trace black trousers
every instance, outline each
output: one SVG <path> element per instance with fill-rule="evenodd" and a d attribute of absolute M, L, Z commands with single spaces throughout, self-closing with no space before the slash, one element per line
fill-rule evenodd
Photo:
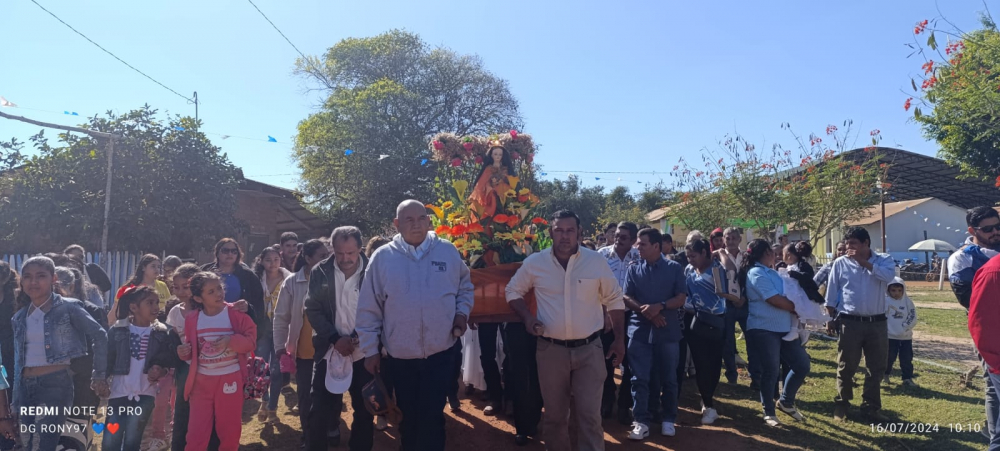
<path fill-rule="evenodd" d="M 480 353 L 480 360 L 483 368 L 487 391 L 491 404 L 498 408 L 502 408 L 502 404 L 504 397 L 504 391 L 500 369 L 496 361 L 496 354 L 498 335 L 501 323 L 482 323 L 478 325 L 478 334 Z"/>
<path fill-rule="evenodd" d="M 308 439 L 308 420 L 312 402 L 311 396 L 313 379 L 314 363 L 314 359 L 305 359 L 295 358 L 296 370 L 295 377 L 297 388 L 296 392 L 298 397 L 299 415 L 301 429 L 303 438 Z M 339 430 L 339 421 L 336 424 Z M 282 374 L 287 377 L 287 372 Z"/>
<path fill-rule="evenodd" d="M 506 323 L 503 329 L 503 339 L 509 353 L 507 359 L 509 363 L 509 369 L 505 375 L 507 384 L 505 396 L 514 403 L 514 424 L 517 434 L 533 436 L 537 435 L 537 427 L 541 418 L 543 402 L 538 377 L 536 355 L 536 337 L 529 334 L 523 323 Z"/>
<path fill-rule="evenodd" d="M 402 414 L 402 420 L 399 426 L 400 434 L 400 451 L 443 451 L 445 447 L 445 419 L 443 410 L 448 392 L 452 385 L 458 385 L 453 368 L 456 352 L 454 347 L 421 359 L 406 359 L 394 358 L 391 370 L 394 381 L 397 404 Z"/>
<path fill-rule="evenodd" d="M 307 445 L 310 451 L 324 451 L 328 450 L 327 433 L 331 419 L 335 419 L 338 428 L 343 404 L 343 394 L 334 394 L 327 391 L 325 383 L 327 362 L 323 359 L 315 363 L 308 420 L 309 426 Z M 364 358 L 353 363 L 353 374 L 351 384 L 348 390 L 351 396 L 353 412 L 353 419 L 349 443 L 349 451 L 370 451 L 373 446 L 374 426 L 373 422 L 374 418 L 365 407 L 361 391 L 365 384 L 371 381 L 373 377 L 364 367 Z M 300 410 L 304 408 L 300 401 Z"/>
<path fill-rule="evenodd" d="M 720 379 L 720 373 L 723 365 L 722 358 L 724 347 L 726 343 L 724 337 L 720 340 L 707 340 L 685 330 L 686 341 L 691 353 L 696 372 L 695 379 L 705 408 L 714 408 L 714 394 Z"/>

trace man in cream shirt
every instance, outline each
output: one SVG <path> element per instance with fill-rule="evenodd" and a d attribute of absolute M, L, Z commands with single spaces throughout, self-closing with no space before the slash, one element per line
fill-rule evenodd
<path fill-rule="evenodd" d="M 600 339 L 604 326 L 604 307 L 611 316 L 615 337 L 607 356 L 614 359 L 614 366 L 619 365 L 624 354 L 624 307 L 622 289 L 604 258 L 599 253 L 579 247 L 580 225 L 578 215 L 562 209 L 554 214 L 551 229 L 553 247 L 529 256 L 506 287 L 506 295 L 509 305 L 522 318 L 529 333 L 538 336 L 536 357 L 541 390 L 545 405 L 543 421 L 546 449 L 550 451 L 569 451 L 571 447 L 568 419 L 572 401 L 577 422 L 577 449 L 585 451 L 604 450 L 600 395 L 607 373 L 604 363 L 606 355 Z M 533 288 L 537 304 L 537 316 L 531 312 L 523 298 Z"/>

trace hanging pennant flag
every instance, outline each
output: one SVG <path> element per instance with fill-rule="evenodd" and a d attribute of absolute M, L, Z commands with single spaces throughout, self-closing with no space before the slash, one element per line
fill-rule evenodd
<path fill-rule="evenodd" d="M 181 131 L 186 131 L 186 128 L 180 126 L 176 126 L 175 125 L 174 130 Z"/>
<path fill-rule="evenodd" d="M 222 135 L 221 138 L 222 139 L 224 140 L 230 138 L 230 135 Z"/>
<path fill-rule="evenodd" d="M 272 142 L 276 143 L 278 141 L 275 138 L 269 135 L 268 136 L 268 142 Z"/>
<path fill-rule="evenodd" d="M 310 151 L 317 151 L 319 149 L 318 146 L 307 146 L 306 149 Z"/>
<path fill-rule="evenodd" d="M 349 156 L 349 155 L 353 154 L 353 150 L 349 149 L 346 149 L 344 153 L 345 156 Z"/>
<path fill-rule="evenodd" d="M 546 176 L 548 174 L 544 172 L 541 173 L 542 176 Z"/>
<path fill-rule="evenodd" d="M 382 153 L 379 157 L 379 161 L 380 161 L 389 157 L 389 155 L 383 154 Z"/>
<path fill-rule="evenodd" d="M 71 115 L 74 116 L 79 116 L 77 112 L 72 112 Z"/>
<path fill-rule="evenodd" d="M 420 164 L 422 165 L 420 166 L 426 165 L 426 164 L 428 160 L 426 159 L 422 159 Z"/>
<path fill-rule="evenodd" d="M 595 177 L 595 180 L 599 181 L 600 179 L 600 177 Z"/>
<path fill-rule="evenodd" d="M 68 111 L 64 111 L 64 115 L 68 115 L 71 113 Z"/>
<path fill-rule="evenodd" d="M 17 107 L 17 105 L 11 102 L 4 98 L 5 97 L 0 96 L 0 107 Z"/>

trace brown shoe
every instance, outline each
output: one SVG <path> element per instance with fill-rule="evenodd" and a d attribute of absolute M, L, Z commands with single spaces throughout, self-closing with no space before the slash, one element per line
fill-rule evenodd
<path fill-rule="evenodd" d="M 834 412 L 834 416 L 833 414 L 835 420 L 843 422 L 847 421 L 847 416 L 848 406 L 843 404 L 836 404 Z"/>

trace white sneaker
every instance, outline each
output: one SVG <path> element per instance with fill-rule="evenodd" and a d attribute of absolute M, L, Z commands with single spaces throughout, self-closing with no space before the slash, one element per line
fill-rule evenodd
<path fill-rule="evenodd" d="M 387 429 L 388 428 L 388 424 L 386 419 L 385 416 L 379 415 L 376 420 L 375 429 L 378 431 L 383 431 Z"/>
<path fill-rule="evenodd" d="M 675 436 L 675 426 L 673 422 L 662 422 L 661 427 L 661 435 L 666 436 L 671 436 L 669 437 Z"/>
<path fill-rule="evenodd" d="M 633 422 L 632 428 L 628 436 L 629 439 L 638 441 L 647 438 L 649 435 L 649 428 L 644 424 L 637 422 Z"/>
<path fill-rule="evenodd" d="M 781 425 L 780 421 L 774 416 L 766 416 L 765 415 L 764 420 L 766 424 L 767 425 L 771 427 L 777 427 Z"/>
<path fill-rule="evenodd" d="M 703 412 L 702 420 L 701 421 L 703 425 L 710 425 L 714 423 L 719 417 L 717 411 L 713 408 L 705 408 Z"/>
<path fill-rule="evenodd" d="M 162 451 L 167 449 L 168 445 L 163 439 L 154 438 L 149 441 L 145 450 L 148 451 Z"/>
<path fill-rule="evenodd" d="M 785 413 L 790 415 L 797 421 L 804 421 L 804 417 L 794 406 L 788 407 L 784 406 L 780 401 L 775 404 L 779 409 Z"/>

